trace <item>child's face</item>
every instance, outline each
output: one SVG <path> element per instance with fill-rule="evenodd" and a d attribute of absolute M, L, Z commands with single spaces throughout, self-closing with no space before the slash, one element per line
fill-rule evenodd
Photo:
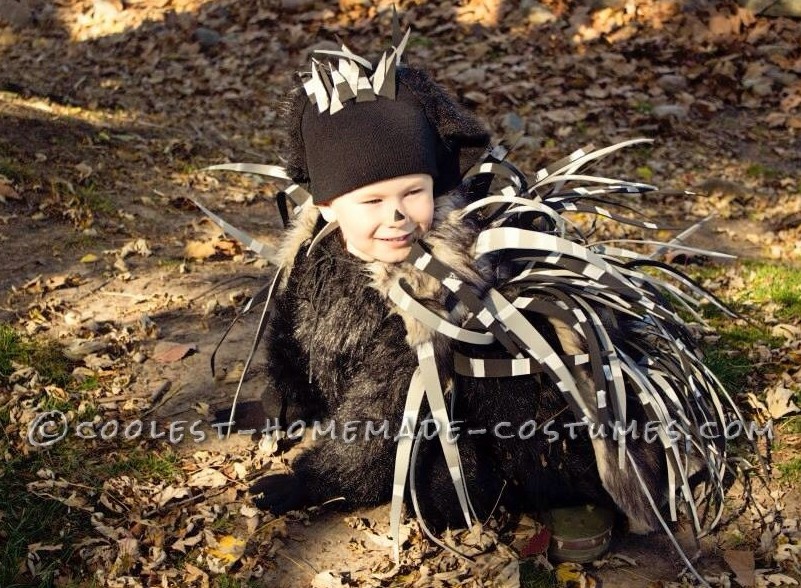
<path fill-rule="evenodd" d="M 408 256 L 412 243 L 430 229 L 434 213 L 433 178 L 426 174 L 414 174 L 390 179 L 365 186 L 336 198 L 330 204 L 319 206 L 326 220 L 337 220 L 348 251 L 364 260 L 392 263 L 401 262 Z"/>

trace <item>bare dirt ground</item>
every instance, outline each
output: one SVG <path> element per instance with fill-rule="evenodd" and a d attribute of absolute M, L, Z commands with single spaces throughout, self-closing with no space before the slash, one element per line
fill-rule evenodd
<path fill-rule="evenodd" d="M 28 487 L 86 514 L 92 523 L 57 575 L 57 585 L 288 586 L 393 585 L 513 585 L 501 579 L 517 561 L 507 531 L 490 529 L 493 551 L 468 569 L 421 540 L 414 529 L 401 570 L 392 571 L 390 551 L 379 536 L 387 530 L 388 508 L 347 515 L 326 510 L 277 520 L 252 508 L 245 489 L 263 470 L 283 468 L 291 456 L 268 456 L 248 434 L 221 441 L 211 424 L 215 411 L 229 406 L 258 318 L 251 315 L 234 328 L 217 355 L 217 378 L 208 370 L 211 352 L 238 309 L 270 277 L 270 266 L 219 233 L 185 197 L 197 195 L 228 220 L 269 244 L 278 241 L 281 224 L 271 184 L 198 170 L 223 161 L 280 162 L 279 106 L 294 73 L 305 68 L 309 46 L 342 38 L 358 53 L 377 53 L 390 34 L 388 3 L 354 2 L 194 0 L 34 0 L 10 22 L 0 25 L 0 321 L 29 334 L 59 340 L 75 363 L 76 375 L 95 383 L 77 394 L 42 386 L 23 373 L 0 396 L 13 421 L 5 428 L 11 456 L 36 452 L 24 442 L 29 421 L 53 398 L 72 402 L 74 421 L 91 406 L 95 422 L 151 420 L 164 433 L 171 422 L 186 421 L 183 443 L 140 438 L 137 445 L 91 441 L 94 455 L 122 456 L 133 445 L 158 455 L 175 452 L 178 468 L 165 480 L 113 474 L 92 488 L 56 468 Z M 490 1 L 461 3 L 399 2 L 398 9 L 413 29 L 408 61 L 425 65 L 490 124 L 498 137 L 517 130 L 524 133 L 511 159 L 529 172 L 588 143 L 602 145 L 638 136 L 654 137 L 654 144 L 611 159 L 599 172 L 655 183 L 668 191 L 644 199 L 638 207 L 665 225 L 683 228 L 713 214 L 690 244 L 738 254 L 742 259 L 797 268 L 801 260 L 801 57 L 799 20 L 763 17 L 724 3 L 507 3 Z M 769 520 L 757 520 L 750 510 L 704 542 L 698 566 L 716 586 L 735 579 L 726 552 L 753 553 L 762 572 L 740 571 L 739 584 L 778 585 L 798 577 L 798 492 L 777 478 L 760 496 Z M 771 343 L 751 340 L 742 352 L 753 362 L 744 391 L 765 402 L 770 389 L 801 393 L 801 316 L 775 315 L 775 305 L 751 303 L 748 277 L 756 270 L 741 261 L 713 271 L 710 284 L 726 301 L 744 301 L 755 321 L 790 333 Z M 606 586 L 663 586 L 675 581 L 683 566 L 665 537 L 617 537 L 612 550 L 630 559 L 612 558 L 579 579 L 585 586 L 600 578 Z M 798 430 L 778 419 L 775 461 L 791 463 L 799 442 Z M 256 400 L 261 393 L 258 356 L 241 400 Z M 187 431 L 193 422 L 207 439 L 197 443 Z M 624 236 L 617 228 L 604 226 L 605 236 Z M 21 574 L 36 585 L 35 569 Z M 48 554 L 39 543 L 31 552 Z"/>

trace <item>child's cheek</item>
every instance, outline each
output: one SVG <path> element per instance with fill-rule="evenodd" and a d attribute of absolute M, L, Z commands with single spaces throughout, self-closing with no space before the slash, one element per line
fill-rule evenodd
<path fill-rule="evenodd" d="M 427 222 L 423 223 L 422 224 L 423 232 L 426 233 L 430 230 L 433 224 L 433 212 L 428 218 Z"/>

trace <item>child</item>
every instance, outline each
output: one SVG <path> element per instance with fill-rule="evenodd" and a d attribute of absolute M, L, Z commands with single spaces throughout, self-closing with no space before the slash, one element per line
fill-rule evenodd
<path fill-rule="evenodd" d="M 347 50 L 327 52 L 334 65 L 313 62 L 310 78 L 294 96 L 287 117 L 289 136 L 286 171 L 268 166 L 222 165 L 214 168 L 265 173 L 295 182 L 286 192 L 301 206 L 277 258 L 279 269 L 267 330 L 269 389 L 303 408 L 309 421 L 322 419 L 327 433 L 293 463 L 291 473 L 265 476 L 253 488 L 258 505 L 276 514 L 342 497 L 348 509 L 392 501 L 392 535 L 397 539 L 402 499 L 409 496 L 422 524 L 441 529 L 487 517 L 500 503 L 513 513 L 594 502 L 628 516 L 630 529 L 643 532 L 669 528 L 683 499 L 696 532 L 703 526 L 692 491 L 706 483 L 700 503 L 720 505 L 727 458 L 722 437 L 701 434 L 703 423 L 721 423 L 735 408 L 700 358 L 681 319 L 658 291 L 664 284 L 639 269 L 643 265 L 663 266 L 625 250 L 589 246 L 560 213 L 573 210 L 611 214 L 591 204 L 609 193 L 646 191 L 648 186 L 589 177 L 589 187 L 565 189 L 581 166 L 606 152 L 579 153 L 538 174 L 533 186 L 505 159 L 502 147 L 489 150 L 488 131 L 423 72 L 400 64 L 408 33 L 374 66 Z M 426 416 L 436 424 L 431 435 L 416 434 Z M 680 302 L 688 296 L 667 285 Z"/>

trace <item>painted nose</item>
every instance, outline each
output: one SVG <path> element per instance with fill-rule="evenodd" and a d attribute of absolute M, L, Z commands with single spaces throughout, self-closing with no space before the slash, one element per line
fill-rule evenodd
<path fill-rule="evenodd" d="M 393 221 L 398 222 L 405 220 L 406 218 L 405 216 L 400 210 L 396 209 L 394 213 Z"/>

